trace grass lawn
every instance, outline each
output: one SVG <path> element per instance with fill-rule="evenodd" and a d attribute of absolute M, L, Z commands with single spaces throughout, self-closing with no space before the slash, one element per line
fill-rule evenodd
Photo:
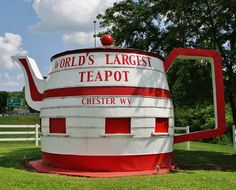
<path fill-rule="evenodd" d="M 12 116 L 8 116 L 0 117 L 0 125 L 29 125 L 40 124 L 39 117 L 39 115 L 37 114 L 33 115 L 26 115 Z"/>
<path fill-rule="evenodd" d="M 203 189 L 210 190 L 232 190 L 236 189 L 236 156 L 232 156 L 232 146 L 216 145 L 197 142 L 191 143 L 191 151 L 185 151 L 183 143 L 176 145 L 174 153 L 175 161 L 178 171 L 163 175 L 144 176 L 132 177 L 106 178 L 105 179 L 63 176 L 48 174 L 43 174 L 25 170 L 23 166 L 25 165 L 25 159 L 35 159 L 40 157 L 40 149 L 35 147 L 33 143 L 23 142 L 0 142 L 0 189 L 7 190 L 35 190 L 39 189 L 46 190 L 50 189 L 54 190 L 67 189 L 65 190 L 98 189 L 105 190 L 118 189 L 122 190 L 125 189 L 130 190 L 135 189 L 176 190 L 180 190 L 184 189 L 191 190 Z"/>

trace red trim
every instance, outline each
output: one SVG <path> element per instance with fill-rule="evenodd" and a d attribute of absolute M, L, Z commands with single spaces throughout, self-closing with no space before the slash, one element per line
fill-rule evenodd
<path fill-rule="evenodd" d="M 224 94 L 223 74 L 222 69 L 222 59 L 220 54 L 215 51 L 203 49 L 180 48 L 179 48 L 176 48 L 170 53 L 164 63 L 164 65 L 166 72 L 167 72 L 177 57 L 179 57 L 197 59 L 196 57 L 210 58 L 213 59 L 214 68 L 214 72 L 215 78 L 212 79 L 215 81 L 216 99 L 216 103 L 217 121 L 217 125 L 216 129 L 203 131 L 194 132 L 194 133 L 180 135 L 176 135 L 174 138 L 174 143 L 177 143 L 189 141 L 202 139 L 215 137 L 221 135 L 223 135 L 226 129 L 225 113 Z"/>
<path fill-rule="evenodd" d="M 86 172 L 68 169 L 54 168 L 43 165 L 42 160 L 36 160 L 32 161 L 29 161 L 29 163 L 35 170 L 39 172 L 56 174 L 63 175 L 75 176 L 92 177 L 96 177 L 100 178 L 105 177 L 112 177 L 131 176 L 148 175 L 159 174 L 163 174 L 167 173 L 175 168 L 174 164 L 173 166 L 172 164 L 170 168 L 160 168 L 160 170 L 155 169 L 151 170 L 134 171 L 124 172 Z"/>
<path fill-rule="evenodd" d="M 127 87 L 106 87 L 101 86 L 97 87 L 81 87 L 63 88 L 47 90 L 44 93 L 43 98 L 59 97 L 72 96 L 77 96 L 98 95 L 105 95 L 109 96 L 110 95 L 114 95 L 119 96 L 119 95 L 123 96 L 127 95 L 128 96 L 135 95 L 142 96 L 159 97 L 166 98 L 170 98 L 170 95 L 168 90 L 155 88 L 147 88 Z"/>
<path fill-rule="evenodd" d="M 131 118 L 106 118 L 105 121 L 105 134 L 130 134 L 131 132 Z"/>
<path fill-rule="evenodd" d="M 179 143 L 184 142 L 197 140 L 202 139 L 213 138 L 224 134 L 225 133 L 225 129 L 220 129 L 216 128 L 218 129 L 208 130 L 202 131 L 192 132 L 188 134 L 183 134 L 174 136 L 174 143 Z"/>
<path fill-rule="evenodd" d="M 33 101 L 41 101 L 43 97 L 43 94 L 42 94 L 38 91 L 37 86 L 36 86 L 32 75 L 28 65 L 30 63 L 28 63 L 26 58 L 22 58 L 18 59 L 20 63 L 21 63 L 25 70 L 28 78 L 29 86 L 30 90 L 31 98 Z"/>
<path fill-rule="evenodd" d="M 128 53 L 133 53 L 145 55 L 152 56 L 161 59 L 163 62 L 163 58 L 157 54 L 140 50 L 134 49 L 115 48 L 93 48 L 89 49 L 89 48 L 87 49 L 79 49 L 67 51 L 59 53 L 51 57 L 51 61 L 52 61 L 57 58 L 61 56 L 63 56 L 73 54 L 81 53 L 98 52 L 111 52 Z"/>
<path fill-rule="evenodd" d="M 92 156 L 70 155 L 55 154 L 51 153 L 43 152 L 42 153 L 43 164 L 47 166 L 64 169 L 71 169 L 80 171 L 113 172 L 137 171 L 148 170 L 156 170 L 157 165 L 161 168 L 171 168 L 173 160 L 172 153 L 153 154 L 149 155 L 135 155 L 113 156 Z"/>

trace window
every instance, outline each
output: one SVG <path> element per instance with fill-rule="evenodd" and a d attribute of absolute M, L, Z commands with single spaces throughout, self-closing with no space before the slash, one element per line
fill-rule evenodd
<path fill-rule="evenodd" d="M 105 127 L 105 134 L 130 134 L 131 132 L 131 119 L 129 118 L 106 118 Z"/>
<path fill-rule="evenodd" d="M 50 118 L 49 123 L 49 132 L 52 133 L 56 133 L 65 134 L 66 132 L 66 119 L 64 118 Z"/>
<path fill-rule="evenodd" d="M 155 131 L 155 133 L 168 133 L 168 129 L 169 125 L 168 123 L 168 121 L 169 123 L 168 118 L 156 118 Z"/>

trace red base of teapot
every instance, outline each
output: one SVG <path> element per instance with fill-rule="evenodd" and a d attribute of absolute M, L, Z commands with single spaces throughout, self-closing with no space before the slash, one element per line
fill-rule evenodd
<path fill-rule="evenodd" d="M 30 165 L 36 170 L 40 172 L 47 173 L 52 173 L 57 174 L 78 176 L 97 177 L 112 177 L 125 176 L 142 175 L 161 174 L 166 173 L 174 169 L 172 153 L 167 153 L 148 155 L 138 155 L 114 156 L 91 156 L 69 155 L 64 155 L 47 153 L 43 152 L 43 160 L 30 161 Z"/>

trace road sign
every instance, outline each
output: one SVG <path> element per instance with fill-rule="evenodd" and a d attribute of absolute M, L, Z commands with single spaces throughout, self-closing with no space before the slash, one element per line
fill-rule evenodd
<path fill-rule="evenodd" d="M 8 98 L 7 101 L 7 106 L 10 107 L 19 107 L 21 104 L 21 99 L 17 98 Z"/>

